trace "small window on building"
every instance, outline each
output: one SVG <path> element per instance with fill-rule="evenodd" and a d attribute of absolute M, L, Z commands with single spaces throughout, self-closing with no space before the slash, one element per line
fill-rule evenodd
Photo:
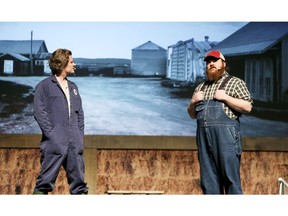
<path fill-rule="evenodd" d="M 4 73 L 7 74 L 13 74 L 13 60 L 4 60 Z"/>
<path fill-rule="evenodd" d="M 40 65 L 44 65 L 44 64 L 43 60 L 36 60 L 35 63 L 35 65 L 42 66 Z"/>

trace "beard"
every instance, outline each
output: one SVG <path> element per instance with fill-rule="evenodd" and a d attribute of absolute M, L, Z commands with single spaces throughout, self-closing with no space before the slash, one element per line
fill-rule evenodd
<path fill-rule="evenodd" d="M 222 68 L 218 69 L 213 67 L 213 68 L 206 69 L 206 74 L 209 81 L 211 82 L 218 81 L 216 80 L 220 79 L 223 74 L 225 70 L 225 68 Z"/>

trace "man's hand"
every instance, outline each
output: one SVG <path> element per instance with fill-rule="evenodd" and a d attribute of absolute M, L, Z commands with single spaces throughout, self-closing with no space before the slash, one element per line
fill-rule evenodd
<path fill-rule="evenodd" d="M 214 99 L 216 99 L 220 101 L 225 101 L 226 100 L 228 95 L 226 94 L 224 90 L 216 90 L 215 94 L 214 95 Z"/>
<path fill-rule="evenodd" d="M 192 98 L 191 97 L 190 103 L 187 109 L 188 112 L 191 118 L 194 119 L 196 118 L 196 114 L 195 107 L 196 103 L 204 99 L 204 93 L 203 91 L 200 91 L 196 92 Z"/>
<path fill-rule="evenodd" d="M 220 101 L 222 101 L 226 103 L 226 105 L 235 110 L 241 113 L 247 113 L 251 112 L 252 108 L 252 104 L 248 101 L 246 101 L 242 99 L 235 98 L 226 94 L 224 90 L 216 90 L 215 95 L 214 93 L 214 98 Z"/>
<path fill-rule="evenodd" d="M 191 103 L 195 104 L 200 101 L 203 100 L 204 100 L 204 92 L 203 91 L 199 91 L 195 93 L 191 100 Z"/>

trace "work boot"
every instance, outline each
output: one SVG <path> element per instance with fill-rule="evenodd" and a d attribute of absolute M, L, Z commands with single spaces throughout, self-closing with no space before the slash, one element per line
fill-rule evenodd
<path fill-rule="evenodd" d="M 32 195 L 48 195 L 48 192 L 34 191 L 33 191 Z"/>

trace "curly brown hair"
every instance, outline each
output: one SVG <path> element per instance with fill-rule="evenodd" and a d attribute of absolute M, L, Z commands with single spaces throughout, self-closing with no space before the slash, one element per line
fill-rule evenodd
<path fill-rule="evenodd" d="M 51 69 L 53 75 L 58 74 L 60 74 L 63 69 L 67 66 L 69 60 L 69 56 L 72 56 L 72 52 L 70 50 L 66 49 L 56 49 L 52 54 L 49 59 L 49 66 Z"/>

